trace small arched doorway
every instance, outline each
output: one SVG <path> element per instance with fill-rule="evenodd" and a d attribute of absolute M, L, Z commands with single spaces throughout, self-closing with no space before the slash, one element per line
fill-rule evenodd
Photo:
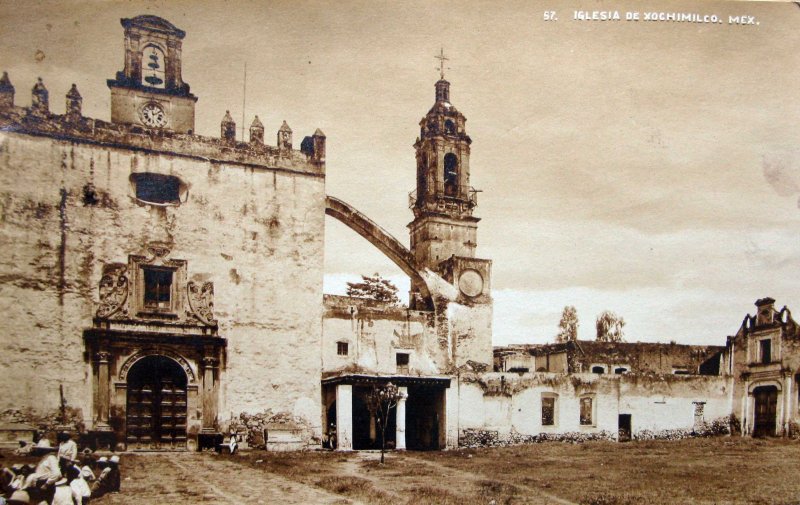
<path fill-rule="evenodd" d="M 133 365 L 127 375 L 126 438 L 129 449 L 182 449 L 186 447 L 187 389 L 187 376 L 179 364 L 168 357 L 155 355 L 142 358 Z"/>
<path fill-rule="evenodd" d="M 777 410 L 778 390 L 776 386 L 760 386 L 753 389 L 754 405 L 755 409 L 754 413 L 753 436 L 758 437 L 776 436 L 777 420 Z"/>

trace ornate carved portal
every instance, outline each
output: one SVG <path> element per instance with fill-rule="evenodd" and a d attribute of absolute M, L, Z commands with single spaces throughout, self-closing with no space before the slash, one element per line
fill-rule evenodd
<path fill-rule="evenodd" d="M 112 263 L 105 265 L 99 286 L 99 303 L 95 317 L 100 320 L 123 320 L 135 322 L 140 321 L 150 324 L 153 320 L 168 321 L 184 325 L 195 325 L 216 328 L 217 322 L 213 315 L 214 303 L 214 287 L 211 281 L 188 280 L 187 264 L 185 260 L 169 258 L 170 250 L 164 243 L 150 243 L 147 248 L 147 255 L 129 255 L 128 264 Z"/>
<path fill-rule="evenodd" d="M 137 449 L 187 449 L 198 443 L 197 437 L 216 432 L 219 386 L 225 355 L 226 340 L 217 334 L 218 323 L 214 316 L 214 284 L 196 273 L 190 280 L 187 261 L 170 257 L 170 248 L 164 243 L 150 243 L 142 255 L 129 255 L 127 263 L 109 263 L 104 266 L 99 284 L 99 301 L 92 327 L 84 330 L 85 346 L 93 366 L 94 402 L 93 430 L 112 437 L 120 448 Z"/>

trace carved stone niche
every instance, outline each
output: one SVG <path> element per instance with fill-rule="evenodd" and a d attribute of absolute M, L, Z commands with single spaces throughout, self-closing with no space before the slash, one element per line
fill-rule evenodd
<path fill-rule="evenodd" d="M 187 260 L 169 258 L 170 250 L 165 244 L 154 243 L 147 246 L 147 255 L 130 255 L 127 264 L 113 263 L 105 265 L 99 287 L 99 297 L 100 301 L 96 314 L 96 319 L 111 320 L 139 321 L 150 325 L 157 323 L 206 326 L 217 327 L 217 322 L 213 315 L 214 299 L 213 282 L 188 280 Z"/>

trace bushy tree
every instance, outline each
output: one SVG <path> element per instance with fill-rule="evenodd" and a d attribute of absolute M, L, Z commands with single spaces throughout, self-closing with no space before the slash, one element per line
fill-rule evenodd
<path fill-rule="evenodd" d="M 596 322 L 597 338 L 596 340 L 602 342 L 622 342 L 624 336 L 623 329 L 625 322 L 623 318 L 618 316 L 610 311 L 603 311 L 597 318 Z"/>
<path fill-rule="evenodd" d="M 373 386 L 370 392 L 367 396 L 367 406 L 370 413 L 374 415 L 381 435 L 381 458 L 380 463 L 384 465 L 385 442 L 386 430 L 391 409 L 396 407 L 398 400 L 402 398 L 402 394 L 397 386 L 390 382 L 381 386 Z"/>
<path fill-rule="evenodd" d="M 395 285 L 388 280 L 382 278 L 377 272 L 372 276 L 368 276 L 362 275 L 362 282 L 355 283 L 351 282 L 347 282 L 347 295 L 352 297 L 370 299 L 395 305 L 399 304 L 400 301 L 397 295 L 398 289 Z"/>
<path fill-rule="evenodd" d="M 576 308 L 573 306 L 565 306 L 562 313 L 561 319 L 558 326 L 559 330 L 556 336 L 556 342 L 561 343 L 577 340 L 579 323 Z"/>

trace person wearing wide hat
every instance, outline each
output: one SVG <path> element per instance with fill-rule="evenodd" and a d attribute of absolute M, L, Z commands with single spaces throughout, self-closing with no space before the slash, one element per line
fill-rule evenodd
<path fill-rule="evenodd" d="M 78 454 L 78 449 L 77 445 L 68 432 L 62 432 L 58 434 L 59 445 L 58 450 L 58 456 L 59 460 L 70 464 L 77 460 Z"/>
<path fill-rule="evenodd" d="M 91 490 L 85 476 L 93 475 L 88 467 L 84 467 L 88 472 L 75 466 L 73 471 L 71 470 L 71 475 L 74 471 L 74 478 L 70 481 L 70 485 L 73 495 L 73 499 L 76 505 L 86 505 L 91 497 Z"/>
<path fill-rule="evenodd" d="M 100 472 L 96 479 L 90 485 L 91 494 L 93 498 L 101 496 L 111 491 L 110 483 L 112 470 L 107 457 L 100 457 L 97 462 L 97 466 Z"/>
<path fill-rule="evenodd" d="M 120 488 L 121 474 L 120 475 L 119 463 L 120 459 L 118 455 L 114 454 L 109 459 L 109 466 L 111 470 L 109 477 L 109 487 L 111 492 L 119 492 Z"/>
<path fill-rule="evenodd" d="M 42 487 L 50 486 L 62 478 L 61 470 L 58 459 L 55 455 L 51 453 L 42 457 L 34 472 L 27 476 L 24 485 L 24 489 L 32 488 L 37 486 Z"/>

